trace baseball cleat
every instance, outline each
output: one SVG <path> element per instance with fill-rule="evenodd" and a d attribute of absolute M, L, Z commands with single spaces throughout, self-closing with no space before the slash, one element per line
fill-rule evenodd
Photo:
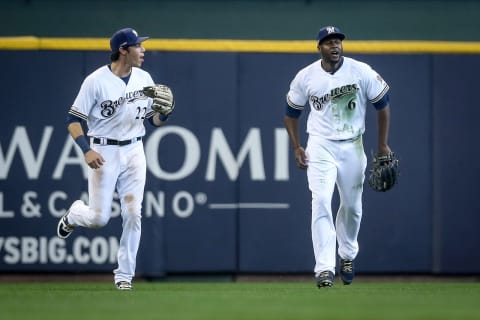
<path fill-rule="evenodd" d="M 132 290 L 132 286 L 130 282 L 126 281 L 120 281 L 115 284 L 117 289 L 120 290 Z"/>
<path fill-rule="evenodd" d="M 66 239 L 74 230 L 74 226 L 68 223 L 68 215 L 70 212 L 70 210 L 67 210 L 67 211 L 60 219 L 57 226 L 57 233 L 58 237 L 62 239 Z"/>
<path fill-rule="evenodd" d="M 347 259 L 340 259 L 340 272 L 339 272 L 344 285 L 348 285 L 352 283 L 355 274 L 354 273 L 354 265 L 353 260 Z"/>
<path fill-rule="evenodd" d="M 334 276 L 333 272 L 329 271 L 324 271 L 320 273 L 315 277 L 317 283 L 317 287 L 319 288 L 326 287 L 332 287 L 334 282 Z"/>

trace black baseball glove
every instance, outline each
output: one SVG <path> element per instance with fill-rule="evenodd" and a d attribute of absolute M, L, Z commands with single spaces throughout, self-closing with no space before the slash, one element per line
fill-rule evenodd
<path fill-rule="evenodd" d="M 390 190 L 397 182 L 399 173 L 398 166 L 399 168 L 399 161 L 393 152 L 388 153 L 390 154 L 382 155 L 373 155 L 372 167 L 369 174 L 368 181 L 371 188 L 376 191 L 383 192 Z"/>

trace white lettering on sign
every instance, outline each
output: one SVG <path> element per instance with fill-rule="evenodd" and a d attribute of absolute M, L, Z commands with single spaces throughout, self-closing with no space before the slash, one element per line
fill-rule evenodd
<path fill-rule="evenodd" d="M 167 126 L 158 129 L 150 135 L 145 145 L 145 150 L 148 168 L 155 177 L 170 181 L 175 180 L 180 180 L 187 177 L 194 172 L 198 165 L 200 160 L 201 152 L 199 141 L 192 132 L 184 128 L 176 126 Z M 173 133 L 182 139 L 185 152 L 184 151 L 185 156 L 182 166 L 175 172 L 166 172 L 161 168 L 158 160 L 162 153 L 159 154 L 159 148 L 162 138 Z"/>
<path fill-rule="evenodd" d="M 224 171 L 229 180 L 236 181 L 243 166 L 248 164 L 249 176 L 252 181 L 267 181 L 265 158 L 266 149 L 273 154 L 273 169 L 272 178 L 276 181 L 284 181 L 289 179 L 288 160 L 290 155 L 288 147 L 289 143 L 288 136 L 283 128 L 275 128 L 273 134 L 273 146 L 269 143 L 265 145 L 260 128 L 249 128 L 243 140 L 238 141 L 239 148 L 238 153 L 231 146 L 236 144 L 229 142 L 221 128 L 212 128 L 208 146 L 202 146 L 194 133 L 187 129 L 179 126 L 165 126 L 154 131 L 146 138 L 145 147 L 148 170 L 157 178 L 169 181 L 178 181 L 188 177 L 198 170 L 205 170 L 204 176 L 206 181 L 215 181 L 220 170 Z M 46 157 L 55 158 L 56 165 L 51 175 L 53 180 L 65 179 L 64 173 L 66 166 L 78 166 L 82 171 L 84 179 L 87 179 L 88 168 L 85 163 L 83 154 L 70 136 L 66 134 L 60 154 L 48 154 L 48 146 L 56 142 L 52 141 L 53 126 L 45 126 L 41 136 L 39 148 L 34 149 L 25 126 L 17 126 L 14 131 L 10 142 L 4 147 L 0 146 L 0 180 L 7 180 L 17 151 L 27 177 L 32 180 L 38 180 L 42 170 L 51 170 L 45 164 Z M 180 138 L 183 143 L 184 157 L 180 167 L 171 173 L 161 168 L 159 160 L 162 156 L 161 143 L 163 138 L 169 135 L 174 135 Z M 206 162 L 200 162 L 202 150 L 208 150 Z"/>
<path fill-rule="evenodd" d="M 104 237 L 98 236 L 91 239 L 82 236 L 78 236 L 68 243 L 63 239 L 56 237 L 43 237 L 22 236 L 20 237 L 12 236 L 0 237 L 0 262 L 8 265 L 23 264 L 46 264 L 50 263 L 57 264 L 67 263 L 68 264 L 84 264 L 91 263 L 101 265 L 107 263 L 112 264 L 116 263 L 116 255 L 119 245 L 117 237 Z"/>
<path fill-rule="evenodd" d="M 260 132 L 259 128 L 251 128 L 247 135 L 245 140 L 240 149 L 238 156 L 235 158 L 225 137 L 222 130 L 218 128 L 214 128 L 212 132 L 210 147 L 207 163 L 206 181 L 214 181 L 217 167 L 217 158 L 225 169 L 230 180 L 235 181 L 238 176 L 240 168 L 247 157 L 249 158 L 250 176 L 252 180 L 265 180 L 265 173 Z"/>
<path fill-rule="evenodd" d="M 36 155 L 34 151 L 27 133 L 26 127 L 20 126 L 15 128 L 13 135 L 6 153 L 5 154 L 1 145 L 0 146 L 0 179 L 7 179 L 9 171 L 13 161 L 16 150 L 18 150 L 28 178 L 31 179 L 38 179 L 39 174 L 44 160 L 53 130 L 53 126 L 48 126 L 44 128 L 40 145 Z"/>

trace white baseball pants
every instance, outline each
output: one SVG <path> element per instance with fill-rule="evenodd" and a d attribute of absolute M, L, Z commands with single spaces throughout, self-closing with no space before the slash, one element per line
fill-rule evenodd
<path fill-rule="evenodd" d="M 121 206 L 122 230 L 117 256 L 118 266 L 114 271 L 114 283 L 121 281 L 131 282 L 135 274 L 136 258 L 140 242 L 141 232 L 141 213 L 146 177 L 146 161 L 142 142 L 140 141 L 125 146 L 107 145 L 92 145 L 93 149 L 100 153 L 106 161 L 100 169 L 89 169 L 88 185 L 89 201 L 88 206 L 81 201 L 75 201 L 70 210 L 68 220 L 71 225 L 89 228 L 99 228 L 105 226 L 111 217 L 113 196 L 116 188 L 119 197 Z"/>
<path fill-rule="evenodd" d="M 307 174 L 308 182 L 312 195 L 312 212 L 311 229 L 313 246 L 316 263 L 314 269 L 315 274 L 328 270 L 335 274 L 337 240 L 338 242 L 338 255 L 344 259 L 355 259 L 359 249 L 357 240 L 362 214 L 362 197 L 367 161 L 363 146 L 363 141 L 361 136 L 355 140 L 341 141 L 333 141 L 314 136 L 309 136 L 306 150 L 308 165 Z M 332 212 L 332 200 L 335 184 L 338 190 L 340 201 L 339 207 L 334 224 Z"/>

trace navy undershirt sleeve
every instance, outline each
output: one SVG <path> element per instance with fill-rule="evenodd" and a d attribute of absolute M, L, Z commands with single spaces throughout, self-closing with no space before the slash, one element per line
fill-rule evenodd
<path fill-rule="evenodd" d="M 285 115 L 292 118 L 299 118 L 302 112 L 301 110 L 295 109 L 290 106 L 291 105 L 286 104 L 286 106 Z"/>
<path fill-rule="evenodd" d="M 374 107 L 378 110 L 381 110 L 386 107 L 389 102 L 389 98 L 388 94 L 385 94 L 380 100 L 374 103 L 373 102 Z"/>
<path fill-rule="evenodd" d="M 67 125 L 67 126 L 72 123 L 74 122 L 78 122 L 82 123 L 83 119 L 77 116 L 73 115 L 69 113 L 68 112 L 65 122 Z"/>

